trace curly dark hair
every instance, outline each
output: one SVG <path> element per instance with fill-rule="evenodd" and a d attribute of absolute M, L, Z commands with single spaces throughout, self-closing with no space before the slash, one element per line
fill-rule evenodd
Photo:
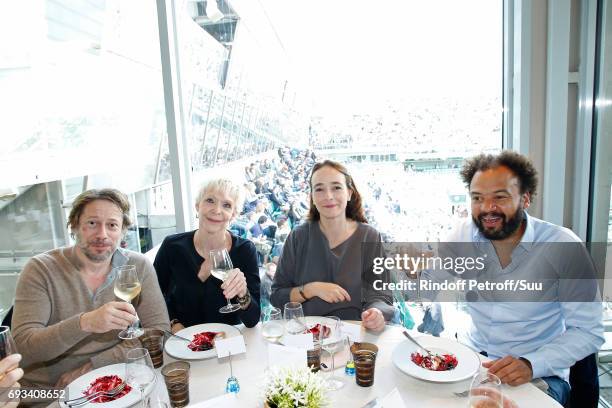
<path fill-rule="evenodd" d="M 341 173 L 345 176 L 346 184 L 347 188 L 352 191 L 351 199 L 347 204 L 345 212 L 346 217 L 352 220 L 364 223 L 367 223 L 364 213 L 361 196 L 356 187 L 353 179 L 348 172 L 348 170 L 340 163 L 330 160 L 325 160 L 314 165 L 310 174 L 309 183 L 311 189 L 310 200 L 310 207 L 307 219 L 311 221 L 316 221 L 320 220 L 320 214 L 314 204 L 312 197 L 312 178 L 315 172 L 326 166 L 334 169 Z"/>
<path fill-rule="evenodd" d="M 504 166 L 511 170 L 517 177 L 519 181 L 520 194 L 529 193 L 532 198 L 536 195 L 537 186 L 538 182 L 537 171 L 529 158 L 514 151 L 510 150 L 503 150 L 499 155 L 481 154 L 473 157 L 466 160 L 460 173 L 461 177 L 463 181 L 469 189 L 472 180 L 476 172 L 483 171 L 501 166 Z"/>

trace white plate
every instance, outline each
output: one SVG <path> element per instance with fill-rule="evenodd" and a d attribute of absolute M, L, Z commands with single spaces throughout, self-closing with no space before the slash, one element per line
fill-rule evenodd
<path fill-rule="evenodd" d="M 440 383 L 449 383 L 461 381 L 470 378 L 478 371 L 480 364 L 480 360 L 477 354 L 472 350 L 456 341 L 449 339 L 430 336 L 422 336 L 417 338 L 417 341 L 424 347 L 435 353 L 442 354 L 453 354 L 456 356 L 458 363 L 454 369 L 446 371 L 433 371 L 425 369 L 415 364 L 411 359 L 411 354 L 417 351 L 424 352 L 411 342 L 406 340 L 396 346 L 392 354 L 392 361 L 403 372 L 413 377 L 426 381 Z"/>
<path fill-rule="evenodd" d="M 193 351 L 188 348 L 188 343 L 186 341 L 172 337 L 171 337 L 166 341 L 165 348 L 166 353 L 175 358 L 189 360 L 196 360 L 212 358 L 218 356 L 215 348 L 203 351 Z M 227 324 L 215 323 L 206 323 L 185 328 L 176 333 L 176 335 L 192 340 L 194 335 L 198 333 L 207 331 L 212 332 L 225 332 L 225 338 L 238 336 L 242 333 L 236 328 Z"/>
<path fill-rule="evenodd" d="M 66 387 L 66 398 L 72 399 L 84 396 L 83 392 L 88 388 L 93 381 L 100 377 L 111 375 L 116 375 L 125 381 L 126 379 L 126 364 L 120 363 L 102 367 L 89 372 L 77 378 Z M 98 408 L 125 408 L 140 402 L 140 393 L 137 387 L 131 386 L 132 388 L 127 394 L 110 402 L 102 403 L 95 403 L 87 404 L 87 406 L 92 406 Z M 155 381 L 147 387 L 144 392 L 145 396 L 149 394 L 155 386 Z M 59 404 L 63 407 L 68 407 L 63 401 Z"/>
<path fill-rule="evenodd" d="M 308 316 L 304 317 L 304 323 L 309 327 L 313 326 L 317 324 L 321 324 L 325 325 L 330 326 L 333 324 L 335 324 L 335 320 L 327 317 L 319 316 Z M 284 335 L 279 339 L 279 343 L 284 345 Z M 284 324 L 284 320 L 280 321 Z M 325 339 L 324 342 L 325 344 Z"/>

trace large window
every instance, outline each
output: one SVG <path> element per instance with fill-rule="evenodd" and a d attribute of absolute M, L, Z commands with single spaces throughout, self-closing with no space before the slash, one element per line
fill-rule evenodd
<path fill-rule="evenodd" d="M 70 243 L 70 237 L 65 226 L 67 213 L 75 196 L 87 188 L 115 187 L 128 194 L 133 206 L 132 218 L 137 224 L 128 234 L 123 245 L 134 250 L 148 249 L 154 241 L 175 230 L 172 191 L 158 185 L 165 176 L 164 157 L 159 146 L 165 144 L 166 123 L 164 110 L 156 9 L 149 0 L 76 2 L 61 0 L 46 0 L 34 2 L 4 1 L 0 5 L 0 108 L 3 117 L 0 126 L 3 142 L 0 148 L 0 239 L 0 310 L 12 302 L 16 274 L 32 255 Z"/>

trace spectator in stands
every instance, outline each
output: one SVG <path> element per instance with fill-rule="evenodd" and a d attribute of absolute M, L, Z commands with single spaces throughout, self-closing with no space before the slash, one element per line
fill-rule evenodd
<path fill-rule="evenodd" d="M 198 230 L 172 235 L 164 240 L 158 252 L 154 263 L 162 292 L 166 300 L 173 332 L 192 325 L 214 322 L 230 324 L 244 323 L 248 327 L 253 327 L 259 321 L 260 309 L 260 282 L 255 245 L 251 241 L 235 236 L 228 231 L 229 224 L 238 214 L 243 204 L 243 192 L 240 186 L 227 179 L 214 179 L 205 183 L 199 191 L 196 202 L 196 207 L 199 220 Z M 210 250 L 225 248 L 228 252 L 234 267 L 224 283 L 211 276 Z M 242 307 L 238 312 L 225 314 L 219 312 L 219 308 L 227 304 L 227 299 L 233 299 Z"/>
<path fill-rule="evenodd" d="M 274 306 L 281 307 L 288 301 L 301 302 L 306 315 L 335 315 L 343 319 L 361 320 L 364 327 L 376 331 L 384 330 L 385 320 L 390 320 L 394 313 L 391 296 L 386 292 L 376 291 L 369 285 L 362 287 L 362 279 L 372 274 L 371 261 L 380 248 L 378 244 L 381 240 L 379 232 L 368 225 L 363 213 L 360 194 L 345 167 L 334 161 L 325 161 L 314 166 L 310 178 L 311 193 L 308 221 L 293 230 L 285 243 L 273 283 L 271 301 Z M 363 242 L 372 242 L 371 249 L 361 247 Z"/>
<path fill-rule="evenodd" d="M 261 215 L 257 218 L 257 222 L 250 228 L 250 232 L 252 236 L 252 237 L 257 238 L 261 237 L 263 234 L 264 225 L 265 225 L 267 221 L 267 217 L 265 215 Z M 257 217 L 257 214 L 254 214 L 255 217 Z"/>
<path fill-rule="evenodd" d="M 291 231 L 286 218 L 283 217 L 278 219 L 277 224 L 277 228 L 275 236 L 276 240 L 281 243 L 284 243 L 286 239 Z"/>
<path fill-rule="evenodd" d="M 56 249 L 33 257 L 25 266 L 19 277 L 17 285 L 12 325 L 15 342 L 23 357 L 22 361 L 25 374 L 22 384 L 29 387 L 64 387 L 79 376 L 96 368 L 125 361 L 125 353 L 139 341 L 130 340 L 124 341 L 118 338 L 119 331 L 139 319 L 143 327 L 168 330 L 168 316 L 152 265 L 144 255 L 119 248 L 120 241 L 130 224 L 128 198 L 115 189 L 86 190 L 74 200 L 68 219 L 68 225 L 76 242 L 73 246 Z M 116 300 L 113 284 L 117 274 L 114 268 L 128 264 L 136 266 L 141 286 L 141 293 L 131 304 Z"/>

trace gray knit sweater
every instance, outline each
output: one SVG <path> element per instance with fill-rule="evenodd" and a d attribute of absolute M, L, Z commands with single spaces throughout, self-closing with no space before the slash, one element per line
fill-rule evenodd
<path fill-rule="evenodd" d="M 34 257 L 25 265 L 17 284 L 12 329 L 18 350 L 24 356 L 21 365 L 26 373 L 21 384 L 38 387 L 53 386 L 62 374 L 79 367 L 91 360 L 94 369 L 111 364 L 124 362 L 126 350 L 139 345 L 138 340 L 123 341 L 118 338 L 118 330 L 100 334 L 83 332 L 80 328 L 80 316 L 85 312 L 91 311 L 111 301 L 117 301 L 113 291 L 114 272 L 110 273 L 105 282 L 92 294 L 81 278 L 78 268 L 79 262 L 73 247 L 52 250 Z M 136 265 L 142 287 L 141 293 L 133 302 L 143 327 L 169 330 L 168 315 L 152 264 L 142 254 L 117 249 L 112 259 L 113 268 L 127 263 Z"/>

